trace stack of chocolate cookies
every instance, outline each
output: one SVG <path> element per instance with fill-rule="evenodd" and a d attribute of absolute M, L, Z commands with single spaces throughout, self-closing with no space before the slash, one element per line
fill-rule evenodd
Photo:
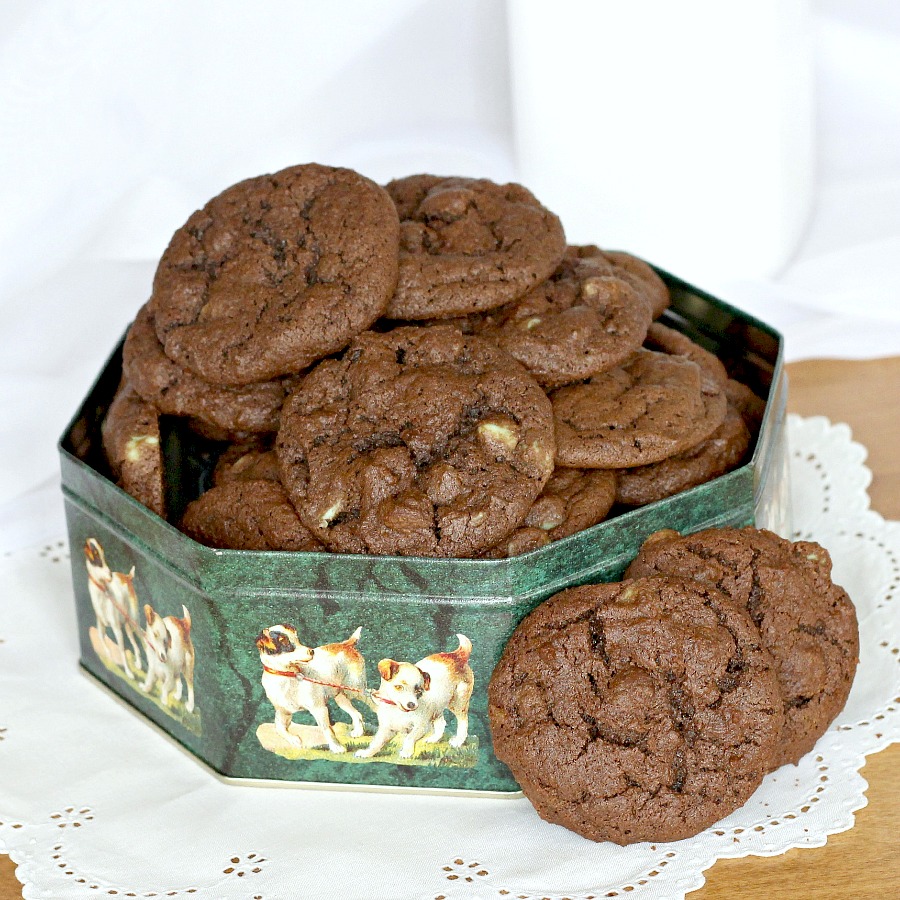
<path fill-rule="evenodd" d="M 649 503 L 718 476 L 745 460 L 764 405 L 748 388 L 731 380 L 718 359 L 658 320 L 669 304 L 668 288 L 648 264 L 625 253 L 567 246 L 561 222 L 525 188 L 482 180 L 415 175 L 381 187 L 351 170 L 309 164 L 241 182 L 214 198 L 175 233 L 158 266 L 149 302 L 140 310 L 124 344 L 122 385 L 104 423 L 104 443 L 111 472 L 123 489 L 166 517 L 159 416 L 179 416 L 222 455 L 211 484 L 175 524 L 201 543 L 221 548 L 454 557 L 501 557 L 522 553 L 596 524 L 615 511 Z"/>
<path fill-rule="evenodd" d="M 806 754 L 845 705 L 860 655 L 856 613 L 845 591 L 831 581 L 831 557 L 815 542 L 789 542 L 765 530 L 726 528 L 682 536 L 672 531 L 659 532 L 647 540 L 621 582 L 571 588 L 547 600 L 519 624 L 495 669 L 489 689 L 489 711 L 495 754 L 506 763 L 541 816 L 595 840 L 609 840 L 620 844 L 688 838 L 733 812 L 751 796 L 767 773 Z"/>
<path fill-rule="evenodd" d="M 667 287 L 650 266 L 628 254 L 567 245 L 561 222 L 522 186 L 418 174 L 380 186 L 350 170 L 309 164 L 241 182 L 214 198 L 175 233 L 158 266 L 150 300 L 140 309 L 123 346 L 123 380 L 103 422 L 103 442 L 111 474 L 128 493 L 202 543 L 219 548 L 492 559 L 520 554 L 587 528 L 617 511 L 653 502 L 716 477 L 745 461 L 765 406 L 748 387 L 732 379 L 718 358 L 660 320 L 670 303 Z M 624 842 L 685 838 L 728 814 L 747 799 L 767 772 L 806 753 L 845 703 L 858 659 L 856 615 L 845 593 L 831 582 L 828 553 L 813 543 L 792 544 L 766 531 L 729 529 L 690 535 L 661 532 L 648 540 L 621 583 L 570 588 L 541 605 L 518 627 L 494 673 L 488 696 L 494 745 L 542 816 L 594 839 Z M 172 416 L 214 450 L 209 483 L 180 515 L 168 510 L 160 419 Z"/>

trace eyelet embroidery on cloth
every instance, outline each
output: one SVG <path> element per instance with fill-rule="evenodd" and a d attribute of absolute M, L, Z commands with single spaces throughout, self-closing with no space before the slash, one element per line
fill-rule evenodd
<path fill-rule="evenodd" d="M 890 704 L 886 706 L 884 710 L 867 719 L 856 723 L 839 725 L 837 730 L 841 732 L 849 732 L 857 728 L 878 727 L 872 723 L 890 721 L 900 710 L 900 696 L 895 696 Z M 893 645 L 884 639 L 878 645 L 879 649 L 888 653 L 899 666 L 900 664 L 900 647 Z M 884 596 L 884 602 L 890 602 L 893 598 L 898 583 L 895 575 L 895 579 L 892 583 L 891 592 Z M 883 738 L 883 732 L 875 731 L 876 740 Z M 882 609 L 882 603 L 877 607 Z"/>
<path fill-rule="evenodd" d="M 211 888 L 208 884 L 203 887 L 195 886 L 165 890 L 137 891 L 120 887 L 114 887 L 101 880 L 92 880 L 65 859 L 65 847 L 61 842 L 53 845 L 51 858 L 56 868 L 62 870 L 62 874 L 78 885 L 107 896 L 118 896 L 131 898 L 179 897 L 196 894 Z M 244 859 L 235 855 L 221 871 L 226 879 L 219 879 L 219 883 L 227 879 L 244 877 L 261 873 L 263 864 L 267 862 L 266 858 L 252 851 Z M 263 900 L 262 894 L 254 894 L 252 900 Z"/>
<path fill-rule="evenodd" d="M 61 829 L 70 827 L 79 828 L 85 823 L 93 820 L 93 814 L 90 808 L 84 807 L 77 810 L 70 806 L 65 808 L 62 812 L 54 812 L 49 817 L 52 824 Z"/>
<path fill-rule="evenodd" d="M 793 459 L 803 464 L 808 464 L 820 482 L 821 496 L 821 510 L 822 514 L 828 514 L 832 508 L 832 490 L 827 469 L 816 453 L 798 449 L 791 452 Z M 809 539 L 809 535 L 801 536 L 795 532 L 794 539 Z"/>
<path fill-rule="evenodd" d="M 461 858 L 455 858 L 452 863 L 442 867 L 446 879 L 454 884 L 448 888 L 449 893 L 437 893 L 432 900 L 450 900 L 454 896 L 464 897 L 472 895 L 466 886 L 475 882 L 491 886 L 496 897 L 508 900 L 597 900 L 625 896 L 648 884 L 678 857 L 677 852 L 669 850 L 631 882 L 625 883 L 612 890 L 604 892 L 590 891 L 586 893 L 577 892 L 551 896 L 543 892 L 536 893 L 491 885 L 491 874 L 480 861 L 467 862 Z M 657 850 L 656 845 L 650 845 L 651 853 Z"/>
<path fill-rule="evenodd" d="M 230 858 L 221 870 L 222 877 L 211 879 L 211 883 L 187 887 L 153 890 L 136 890 L 113 884 L 101 879 L 94 879 L 67 858 L 67 849 L 65 843 L 57 842 L 50 849 L 50 866 L 71 883 L 106 896 L 118 896 L 132 898 L 178 897 L 195 894 L 205 894 L 226 881 L 259 875 L 268 861 L 266 857 L 256 852 L 247 853 L 244 857 L 235 855 Z M 49 826 L 58 829 L 79 829 L 94 820 L 93 811 L 88 807 L 67 806 L 63 810 L 51 813 L 43 826 L 26 826 L 22 823 L 0 821 L 0 833 L 5 828 L 16 830 L 26 828 L 33 831 Z M 253 894 L 251 900 L 263 900 L 263 894 Z"/>
<path fill-rule="evenodd" d="M 885 605 L 892 602 L 900 585 L 900 559 L 895 551 L 879 536 L 860 531 L 852 532 L 841 530 L 837 532 L 839 536 L 844 537 L 851 536 L 859 540 L 865 541 L 875 546 L 881 555 L 889 561 L 891 573 L 890 582 L 877 604 L 875 609 L 883 609 Z"/>
<path fill-rule="evenodd" d="M 39 552 L 39 557 L 46 559 L 54 563 L 58 563 L 70 560 L 70 553 L 65 541 L 60 540 L 52 544 L 46 544 Z"/>

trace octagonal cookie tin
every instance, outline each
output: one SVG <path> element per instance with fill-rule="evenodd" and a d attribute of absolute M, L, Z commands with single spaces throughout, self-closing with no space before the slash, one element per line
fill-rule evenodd
<path fill-rule="evenodd" d="M 221 776 L 252 782 L 496 793 L 518 793 L 518 785 L 492 752 L 487 713 L 487 684 L 504 646 L 518 622 L 542 600 L 568 586 L 618 578 L 647 535 L 663 527 L 689 532 L 715 526 L 757 524 L 786 534 L 789 527 L 785 414 L 786 395 L 781 336 L 771 327 L 662 271 L 674 299 L 663 320 L 719 355 L 731 375 L 754 388 L 768 402 L 751 460 L 731 473 L 667 499 L 623 513 L 586 530 L 522 556 L 496 560 L 450 559 L 217 550 L 198 544 L 119 489 L 109 477 L 101 449 L 100 426 L 121 376 L 121 347 L 116 349 L 59 443 L 83 668 Z M 169 485 L 168 503 L 175 513 L 200 492 L 216 451 L 180 427 L 178 421 L 163 419 L 161 431 Z"/>

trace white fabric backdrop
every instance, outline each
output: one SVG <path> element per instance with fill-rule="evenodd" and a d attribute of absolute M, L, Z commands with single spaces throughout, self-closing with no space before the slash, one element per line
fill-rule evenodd
<path fill-rule="evenodd" d="M 4 342 L 0 370 L 0 525 L 7 543 L 26 543 L 36 534 L 60 530 L 55 440 L 119 335 L 149 292 L 154 264 L 174 229 L 210 196 L 242 177 L 308 160 L 352 166 L 379 181 L 417 171 L 517 179 L 504 3 L 500 0 L 396 0 L 390 3 L 265 2 L 98 0 L 4 0 L 0 5 L 0 330 Z M 783 329 L 790 359 L 819 355 L 868 356 L 900 352 L 900 5 L 889 0 L 816 0 L 812 6 L 817 101 L 815 204 L 808 229 L 786 270 L 762 281 L 721 277 L 703 285 Z M 552 53 L 548 47 L 547 78 L 553 78 Z"/>

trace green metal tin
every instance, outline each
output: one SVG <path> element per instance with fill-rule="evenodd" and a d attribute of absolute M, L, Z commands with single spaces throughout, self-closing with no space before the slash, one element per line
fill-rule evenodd
<path fill-rule="evenodd" d="M 739 469 L 670 498 L 623 514 L 536 551 L 512 559 L 476 560 L 214 550 L 196 543 L 119 489 L 108 476 L 100 445 L 100 425 L 121 377 L 121 347 L 116 350 L 59 442 L 83 668 L 218 773 L 234 779 L 401 789 L 513 793 L 519 790 L 508 769 L 493 756 L 487 713 L 487 687 L 492 670 L 517 623 L 540 602 L 564 587 L 618 578 L 648 534 L 665 527 L 688 533 L 712 526 L 756 524 L 785 533 L 789 527 L 785 417 L 786 392 L 780 335 L 768 325 L 663 272 L 674 298 L 665 320 L 720 356 L 731 374 L 767 398 L 767 408 L 751 460 Z M 440 668 L 463 639 L 471 642 L 472 693 L 468 705 L 468 733 L 460 746 L 457 716 L 445 711 L 446 732 L 435 741 L 418 740 L 410 756 L 403 756 L 398 737 L 369 759 L 355 755 L 367 747 L 378 724 L 379 692 L 346 689 L 345 694 L 364 721 L 365 735 L 352 736 L 348 714 L 326 697 L 345 682 L 323 678 L 315 705 L 326 705 L 341 752 L 330 750 L 308 707 L 298 709 L 292 720 L 290 744 L 275 726 L 275 709 L 262 685 L 266 676 L 280 689 L 292 676 L 265 675 L 256 642 L 263 630 L 283 623 L 294 626 L 301 642 L 327 661 L 341 650 L 328 647 L 362 630 L 354 650 L 362 656 L 368 688 L 379 688 L 379 659 L 418 662 L 438 654 L 432 665 Z M 197 491 L 204 466 L 176 426 L 167 430 L 165 453 L 173 478 L 172 503 L 178 508 Z M 91 565 L 100 547 L 105 568 Z"/>

